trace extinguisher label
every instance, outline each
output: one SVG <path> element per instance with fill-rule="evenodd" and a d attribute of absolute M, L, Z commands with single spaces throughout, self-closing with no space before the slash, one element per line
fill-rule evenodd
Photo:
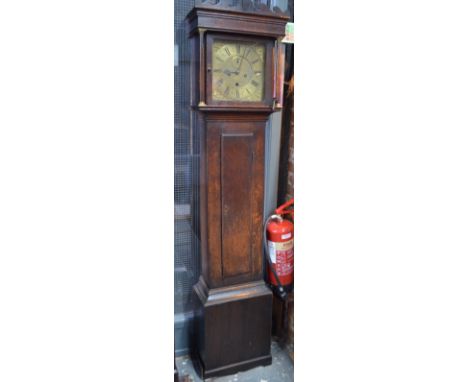
<path fill-rule="evenodd" d="M 285 242 L 276 242 L 268 241 L 268 245 L 271 261 L 275 266 L 276 271 L 279 276 L 285 276 L 291 274 L 293 270 L 293 244 L 294 240 L 292 239 Z"/>
<path fill-rule="evenodd" d="M 290 231 L 289 233 L 285 234 L 283 234 L 281 235 L 281 239 L 283 240 L 291 238 L 292 235 Z"/>
<path fill-rule="evenodd" d="M 268 242 L 271 243 L 273 245 L 277 252 L 278 251 L 287 251 L 293 248 L 293 239 L 290 240 L 285 242 Z"/>

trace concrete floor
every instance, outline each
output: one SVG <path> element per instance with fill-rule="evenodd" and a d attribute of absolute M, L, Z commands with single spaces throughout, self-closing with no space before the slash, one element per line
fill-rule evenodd
<path fill-rule="evenodd" d="M 206 379 L 205 382 L 289 382 L 293 382 L 294 367 L 292 362 L 285 349 L 280 348 L 277 342 L 272 341 L 271 352 L 273 360 L 272 365 L 264 367 L 260 366 L 247 371 L 237 373 L 232 375 L 214 378 Z M 194 369 L 191 359 L 188 356 L 176 357 L 176 363 L 179 375 L 180 381 L 189 382 L 202 382 L 203 380 L 199 378 Z"/>

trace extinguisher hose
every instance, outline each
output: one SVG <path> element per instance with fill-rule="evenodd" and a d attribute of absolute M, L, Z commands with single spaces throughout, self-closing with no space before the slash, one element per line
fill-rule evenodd
<path fill-rule="evenodd" d="M 278 290 L 279 295 L 282 300 L 286 300 L 287 296 L 287 293 L 284 288 L 278 276 L 274 266 L 273 265 L 270 256 L 268 252 L 267 233 L 267 228 L 269 221 L 273 219 L 274 215 L 267 218 L 264 225 L 263 238 L 264 255 L 269 265 L 269 267 L 273 274 L 278 286 L 277 290 Z"/>

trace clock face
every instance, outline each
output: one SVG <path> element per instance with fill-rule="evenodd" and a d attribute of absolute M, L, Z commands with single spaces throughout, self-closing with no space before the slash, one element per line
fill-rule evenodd
<path fill-rule="evenodd" d="M 228 101 L 259 102 L 263 100 L 264 96 L 265 58 L 265 45 L 260 43 L 251 43 L 236 41 L 225 41 L 215 40 L 213 44 L 212 53 L 212 94 L 213 100 L 220 101 Z"/>

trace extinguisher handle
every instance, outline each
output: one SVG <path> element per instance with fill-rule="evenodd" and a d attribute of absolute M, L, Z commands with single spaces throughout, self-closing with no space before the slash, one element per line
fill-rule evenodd
<path fill-rule="evenodd" d="M 294 204 L 294 198 L 293 198 L 291 199 L 282 205 L 278 207 L 275 211 L 276 214 L 280 214 L 292 212 L 290 211 L 283 211 L 291 205 Z"/>

